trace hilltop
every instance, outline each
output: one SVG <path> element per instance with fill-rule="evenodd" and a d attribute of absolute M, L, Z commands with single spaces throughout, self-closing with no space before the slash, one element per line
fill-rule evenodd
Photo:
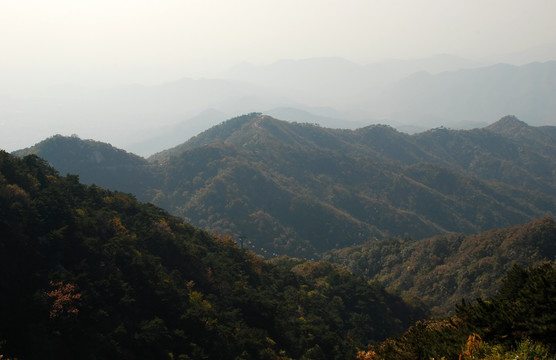
<path fill-rule="evenodd" d="M 69 136 L 55 135 L 38 143 L 31 147 L 13 152 L 16 156 L 21 157 L 31 154 L 37 154 L 46 159 L 60 174 L 78 174 L 82 182 L 90 185 L 94 184 L 111 190 L 124 190 L 132 193 L 142 200 L 148 201 L 147 190 L 155 184 L 156 173 L 144 158 L 102 142 L 91 140 L 83 140 L 76 136 Z"/>

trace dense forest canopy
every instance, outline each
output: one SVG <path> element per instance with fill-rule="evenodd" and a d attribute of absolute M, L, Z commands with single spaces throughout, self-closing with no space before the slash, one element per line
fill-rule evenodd
<path fill-rule="evenodd" d="M 235 359 L 473 359 L 554 358 L 554 269 L 556 234 L 554 173 L 556 169 L 555 133 L 552 128 L 533 128 L 510 116 L 486 128 L 467 131 L 437 129 L 409 137 L 386 126 L 373 126 L 353 131 L 327 129 L 308 124 L 286 123 L 256 113 L 229 120 L 174 149 L 146 160 L 99 142 L 56 136 L 14 156 L 0 151 L 0 300 L 0 354 L 10 358 Z M 134 195 L 80 183 L 81 174 L 91 183 L 132 192 L 151 203 L 139 203 Z M 41 154 L 64 172 L 80 174 L 63 176 L 35 153 Z M 286 257 L 279 254 L 303 255 L 320 261 Z M 423 319 L 431 313 L 449 318 Z M 215 231 L 211 235 L 188 222 Z M 175 217 L 152 203 L 159 204 L 180 217 Z"/>
<path fill-rule="evenodd" d="M 471 303 L 462 302 L 456 306 L 456 315 L 449 318 L 421 321 L 417 323 L 401 336 L 389 339 L 377 346 L 371 346 L 369 350 L 359 352 L 358 359 L 364 360 L 406 360 L 429 359 L 464 360 L 492 360 L 533 359 L 552 360 L 556 358 L 556 265 L 552 261 L 536 267 L 524 268 L 516 265 L 509 270 L 504 278 L 503 286 L 495 296 L 488 298 L 480 298 Z"/>
<path fill-rule="evenodd" d="M 379 283 L 368 281 L 332 264 L 284 258 L 266 262 L 237 245 L 230 237 L 210 235 L 150 204 L 141 204 L 131 195 L 81 184 L 75 175 L 61 176 L 43 160 L 34 155 L 19 158 L 0 152 L 0 280 L 0 354 L 21 359 L 107 359 L 111 358 L 128 359 L 289 359 L 343 359 L 355 356 L 359 349 L 402 331 L 413 321 L 424 317 L 425 313 L 385 290 Z"/>
<path fill-rule="evenodd" d="M 556 260 L 556 222 L 551 218 L 545 217 L 528 223 L 466 236 L 461 234 L 441 235 L 420 240 L 392 238 L 369 242 L 365 244 L 332 251 L 325 254 L 322 259 L 343 265 L 355 273 L 379 281 L 392 291 L 400 294 L 407 299 L 417 298 L 436 314 L 445 314 L 453 310 L 455 305 L 463 299 L 473 300 L 476 298 L 493 296 L 500 287 L 506 272 L 514 265 L 528 266 Z"/>

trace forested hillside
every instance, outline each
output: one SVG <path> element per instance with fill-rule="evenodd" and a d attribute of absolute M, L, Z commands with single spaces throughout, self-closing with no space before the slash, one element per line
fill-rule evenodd
<path fill-rule="evenodd" d="M 354 131 L 328 129 L 309 124 L 287 123 L 257 113 L 229 120 L 179 146 L 147 160 L 95 141 L 55 136 L 24 152 L 39 153 L 66 172 L 85 173 L 89 182 L 136 193 L 197 225 L 220 234 L 211 235 L 151 204 L 139 204 L 132 195 L 80 184 L 78 175 L 63 176 L 34 154 L 19 158 L 0 152 L 0 261 L 5 269 L 0 276 L 0 354 L 21 358 L 167 358 L 324 359 L 328 358 L 413 359 L 429 357 L 497 359 L 535 351 L 547 360 L 554 345 L 550 342 L 552 305 L 551 264 L 536 270 L 516 270 L 512 264 L 527 266 L 556 258 L 555 194 L 556 153 L 553 127 L 535 128 L 509 116 L 483 129 L 456 131 L 441 128 L 410 136 L 379 124 Z M 416 323 L 406 334 L 370 348 L 366 346 L 403 332 L 414 320 L 422 319 L 429 308 L 436 316 L 452 311 L 460 299 L 491 298 L 458 306 L 454 318 Z M 293 254 L 341 263 L 361 277 L 330 263 L 291 259 L 279 254 Z M 527 281 L 537 281 L 533 287 L 545 299 L 534 298 Z M 263 260 L 247 250 L 254 250 L 272 260 Z M 479 347 L 462 350 L 467 340 Z"/>
<path fill-rule="evenodd" d="M 556 213 L 556 136 L 553 127 L 532 127 L 509 115 L 486 128 L 462 131 L 441 128 L 410 136 L 383 125 L 374 125 L 356 130 L 329 129 L 309 124 L 291 123 L 255 113 L 231 119 L 200 134 L 181 145 L 150 157 L 148 165 L 138 163 L 136 172 L 124 176 L 129 186 L 109 184 L 102 168 L 98 166 L 93 182 L 114 189 L 136 193 L 141 199 L 150 201 L 202 228 L 241 238 L 249 249 L 266 256 L 285 254 L 312 258 L 325 251 L 386 237 L 396 237 L 417 239 L 454 232 L 468 234 L 519 224 Z M 57 138 L 47 140 L 33 151 L 53 163 L 61 156 Z M 103 153 L 108 159 L 115 149 Z M 140 171 L 149 172 L 146 181 Z M 52 149 L 48 154 L 40 148 Z"/>
<path fill-rule="evenodd" d="M 431 320 L 419 322 L 413 326 L 402 336 L 388 339 L 378 346 L 371 346 L 369 350 L 360 352 L 357 358 L 361 360 L 406 360 L 429 359 L 464 360 L 513 360 L 517 359 L 546 360 L 556 360 L 556 268 L 553 261 L 536 267 L 523 268 L 518 266 L 512 267 L 505 276 L 500 291 L 492 297 L 478 299 L 471 303 L 463 303 L 456 305 L 456 315 L 449 318 Z"/>
<path fill-rule="evenodd" d="M 542 218 L 526 224 L 493 230 L 473 235 L 454 234 L 417 240 L 395 238 L 385 239 L 343 249 L 331 251 L 323 256 L 325 260 L 341 264 L 355 273 L 381 282 L 389 289 L 407 299 L 418 299 L 436 314 L 445 314 L 464 298 L 470 301 L 476 298 L 493 296 L 500 287 L 505 274 L 513 265 L 528 266 L 556 260 L 556 224 L 552 218 Z"/>
<path fill-rule="evenodd" d="M 76 136 L 66 137 L 59 135 L 55 135 L 31 147 L 13 153 L 20 157 L 31 154 L 35 154 L 45 159 L 62 175 L 71 174 L 77 174 L 82 182 L 89 185 L 94 184 L 112 190 L 120 190 L 132 193 L 144 202 L 149 200 L 148 190 L 156 185 L 156 172 L 144 158 L 114 147 L 109 144 L 91 140 L 83 140 Z"/>
<path fill-rule="evenodd" d="M 210 235 L 150 204 L 141 204 L 130 195 L 81 184 L 77 176 L 61 176 L 43 160 L 33 155 L 19 159 L 0 151 L 0 320 L 0 354 L 8 358 L 33 359 L 338 359 L 353 358 L 359 349 L 404 330 L 412 321 L 423 317 L 423 312 L 408 305 L 377 283 L 369 282 L 337 266 L 327 263 L 280 258 L 267 262 L 239 247 L 230 237 Z"/>

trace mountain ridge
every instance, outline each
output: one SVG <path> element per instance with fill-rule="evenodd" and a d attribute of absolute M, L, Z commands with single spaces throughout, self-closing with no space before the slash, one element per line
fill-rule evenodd
<path fill-rule="evenodd" d="M 253 113 L 231 119 L 209 129 L 180 145 L 150 158 L 145 170 L 151 172 L 151 183 L 145 183 L 140 197 L 158 205 L 204 229 L 214 230 L 237 237 L 248 236 L 250 249 L 269 256 L 282 253 L 310 257 L 323 251 L 386 236 L 395 236 L 420 238 L 448 232 L 474 233 L 491 228 L 523 223 L 539 217 L 555 215 L 556 209 L 556 186 L 553 180 L 556 163 L 556 153 L 548 130 L 521 124 L 520 129 L 507 134 L 494 131 L 519 120 L 509 118 L 500 120 L 493 128 L 468 130 L 432 129 L 418 134 L 408 135 L 385 125 L 373 125 L 355 130 L 330 129 L 311 124 L 291 123 L 259 113 Z"/>
<path fill-rule="evenodd" d="M 139 198 L 143 200 L 147 198 L 147 190 L 156 180 L 156 174 L 147 160 L 137 155 L 115 147 L 109 144 L 93 140 L 83 140 L 76 136 L 70 136 L 54 135 L 28 148 L 13 152 L 15 156 L 22 157 L 32 154 L 39 154 L 62 174 L 78 174 L 84 183 L 90 185 L 95 184 L 113 190 L 123 190 L 133 193 Z"/>
<path fill-rule="evenodd" d="M 504 64 L 497 64 L 486 67 L 439 73 L 434 75 L 424 73 L 414 74 L 401 80 L 384 91 L 380 96 L 369 102 L 368 107 L 391 121 L 396 120 L 408 123 L 424 123 L 434 126 L 444 125 L 449 126 L 454 122 L 471 120 L 485 122 L 504 113 L 512 113 L 520 117 L 527 118 L 536 125 L 554 125 L 552 114 L 554 109 L 553 99 L 556 93 L 556 61 L 549 61 L 542 63 L 531 63 L 519 66 Z"/>

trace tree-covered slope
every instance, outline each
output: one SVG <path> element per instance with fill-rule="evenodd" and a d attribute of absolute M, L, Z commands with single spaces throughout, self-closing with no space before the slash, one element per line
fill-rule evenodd
<path fill-rule="evenodd" d="M 311 257 L 321 252 L 388 236 L 420 238 L 453 232 L 469 234 L 526 222 L 556 213 L 556 154 L 553 135 L 548 129 L 531 127 L 512 117 L 506 117 L 489 127 L 467 131 L 437 129 L 410 136 L 383 125 L 375 125 L 356 130 L 329 129 L 309 124 L 291 123 L 255 113 L 228 120 L 202 133 L 181 145 L 151 157 L 149 166 L 138 165 L 141 170 L 150 171 L 152 181 L 139 195 L 202 228 L 244 238 L 252 250 L 265 255 L 282 254 Z M 134 192 L 142 178 L 138 175 L 130 176 L 122 172 L 121 176 L 131 185 L 115 189 Z M 95 176 L 103 178 L 103 170 L 99 168 Z"/>
<path fill-rule="evenodd" d="M 528 266 L 550 260 L 556 260 L 556 224 L 552 218 L 543 218 L 528 223 L 467 236 L 459 234 L 440 236 L 419 240 L 393 238 L 367 243 L 363 245 L 332 251 L 324 255 L 323 259 L 341 264 L 355 273 L 381 282 L 389 289 L 407 298 L 415 298 L 422 301 L 437 314 L 442 314 L 452 309 L 462 299 L 473 300 L 478 297 L 493 296 L 499 287 L 506 272 L 513 265 Z"/>
<path fill-rule="evenodd" d="M 464 360 L 502 360 L 523 359 L 556 360 L 556 267 L 552 261 L 538 266 L 525 268 L 514 266 L 505 275 L 500 289 L 495 295 L 468 303 L 461 303 L 456 306 L 456 315 L 448 318 L 418 322 L 401 336 L 388 339 L 378 346 L 371 346 L 369 350 L 359 352 L 358 359 L 365 360 L 406 360 L 429 359 Z"/>
<path fill-rule="evenodd" d="M 133 193 L 140 199 L 144 201 L 151 200 L 147 191 L 156 185 L 156 171 L 144 158 L 114 147 L 109 144 L 91 140 L 83 140 L 75 136 L 69 137 L 55 135 L 29 148 L 14 152 L 14 155 L 21 157 L 31 154 L 35 154 L 46 160 L 61 174 L 78 174 L 82 182 L 89 185 L 94 184 L 105 188 Z"/>
<path fill-rule="evenodd" d="M 80 184 L 76 175 L 63 177 L 34 154 L 20 159 L 0 151 L 0 320 L 0 354 L 21 359 L 277 359 L 342 359 L 354 357 L 358 348 L 400 332 L 422 314 L 376 283 L 370 283 L 332 264 L 280 258 L 267 263 L 239 247 L 230 237 L 211 236 L 152 205 L 139 203 L 130 195 Z"/>
<path fill-rule="evenodd" d="M 487 181 L 506 184 L 514 187 L 552 195 L 556 193 L 556 184 L 554 177 L 556 166 L 556 136 L 549 130 L 555 127 L 532 127 L 512 116 L 507 116 L 485 128 L 466 131 L 459 131 L 443 129 L 436 129 L 412 136 L 422 149 L 428 153 L 436 155 L 433 161 Z"/>
<path fill-rule="evenodd" d="M 385 126 L 373 126 L 355 131 L 328 129 L 306 124 L 294 124 L 276 120 L 263 115 L 253 114 L 233 119 L 209 130 L 178 147 L 155 157 L 167 178 L 154 202 L 202 227 L 249 238 L 257 251 L 263 253 L 287 253 L 308 256 L 323 251 L 386 236 L 421 238 L 448 232 L 476 233 L 491 228 L 513 225 L 554 213 L 556 205 L 550 171 L 556 168 L 556 157 L 531 165 L 512 158 L 512 152 L 503 148 L 494 155 L 489 143 L 494 139 L 517 151 L 518 142 L 486 130 L 478 130 L 480 134 L 442 130 L 418 136 L 405 135 Z M 504 171 L 496 171 L 488 180 L 486 175 L 463 163 L 461 148 L 476 149 L 472 155 L 478 167 L 490 170 L 489 163 L 496 161 L 505 165 Z M 506 182 L 506 170 L 513 174 Z M 450 140 L 436 135 L 445 133 Z M 536 150 L 528 150 L 527 154 L 537 154 Z M 520 185 L 517 180 L 524 173 Z"/>

